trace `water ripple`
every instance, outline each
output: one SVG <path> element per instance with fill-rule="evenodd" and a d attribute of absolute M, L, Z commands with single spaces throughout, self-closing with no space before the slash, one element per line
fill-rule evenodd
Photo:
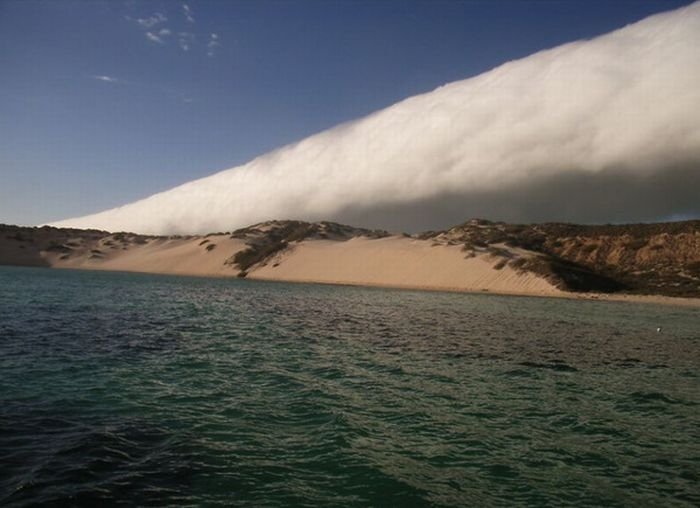
<path fill-rule="evenodd" d="M 697 506 L 700 502 L 700 414 L 698 311 L 641 305 L 384 290 L 137 275 L 1 268 L 0 277 L 0 503 L 5 506 L 55 505 L 272 506 L 630 506 Z"/>

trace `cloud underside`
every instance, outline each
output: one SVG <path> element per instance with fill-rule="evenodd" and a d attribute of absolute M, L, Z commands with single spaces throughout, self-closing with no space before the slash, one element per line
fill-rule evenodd
<path fill-rule="evenodd" d="M 566 222 L 594 224 L 648 222 L 678 218 L 700 218 L 700 160 L 687 166 L 665 167 L 643 176 L 631 176 L 627 170 L 607 170 L 595 175 L 582 171 L 573 171 L 530 180 L 517 185 L 507 185 L 500 189 L 486 192 L 445 193 L 408 203 L 396 204 L 380 204 L 363 208 L 349 207 L 337 213 L 336 219 L 345 223 L 369 227 L 381 226 L 392 231 L 418 232 L 444 228 L 461 223 L 471 218 L 484 218 L 514 223 L 533 222 Z"/>
<path fill-rule="evenodd" d="M 336 220 L 366 226 L 412 231 L 446 227 L 473 217 L 521 222 L 540 221 L 612 222 L 657 220 L 679 215 L 700 216 L 700 66 L 697 50 L 700 45 L 700 2 L 679 10 L 650 18 L 597 39 L 565 45 L 502 66 L 484 74 L 406 100 L 357 121 L 342 125 L 262 156 L 242 166 L 222 172 L 114 210 L 63 222 L 59 225 L 155 233 L 189 233 L 230 230 L 264 220 L 283 218 Z"/>

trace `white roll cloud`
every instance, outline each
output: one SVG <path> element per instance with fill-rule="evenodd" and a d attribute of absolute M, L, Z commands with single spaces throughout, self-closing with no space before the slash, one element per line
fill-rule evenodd
<path fill-rule="evenodd" d="M 226 231 L 273 218 L 351 220 L 360 225 L 391 228 L 445 227 L 472 216 L 519 221 L 546 220 L 605 221 L 661 219 L 676 215 L 700 215 L 700 167 L 700 2 L 675 11 L 659 14 L 595 39 L 567 44 L 505 64 L 483 74 L 405 100 L 359 120 L 335 127 L 254 159 L 248 163 L 108 211 L 53 223 L 57 226 L 162 234 Z"/>

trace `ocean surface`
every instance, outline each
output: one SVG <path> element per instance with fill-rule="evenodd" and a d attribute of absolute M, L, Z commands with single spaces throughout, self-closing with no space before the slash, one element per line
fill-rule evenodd
<path fill-rule="evenodd" d="M 425 292 L 115 273 L 0 267 L 0 506 L 117 506 L 121 505 L 293 507 L 298 506 L 577 506 L 700 506 L 700 310 L 640 304 Z"/>

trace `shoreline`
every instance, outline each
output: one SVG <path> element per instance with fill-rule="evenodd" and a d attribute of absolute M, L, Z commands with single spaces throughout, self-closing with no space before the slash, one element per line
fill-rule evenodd
<path fill-rule="evenodd" d="M 229 279 L 246 280 L 265 283 L 281 283 L 381 289 L 443 293 L 457 293 L 473 295 L 548 298 L 598 302 L 613 302 L 660 305 L 689 308 L 700 308 L 700 298 L 684 297 L 674 297 L 662 295 L 633 294 L 623 293 L 601 293 L 593 292 L 579 293 L 562 291 L 549 293 L 541 292 L 509 291 L 499 291 L 488 289 L 468 289 L 456 287 L 421 285 L 336 281 L 322 281 L 310 279 L 302 280 L 290 280 L 250 276 L 243 278 L 233 274 L 229 275 L 216 273 L 208 274 L 178 272 L 113 269 L 90 267 L 42 266 L 7 265 L 0 265 L 22 268 L 38 268 L 54 270 L 82 271 L 171 276 L 180 277 L 214 279 L 218 280 Z"/>
<path fill-rule="evenodd" d="M 448 287 L 412 285 L 399 285 L 375 283 L 318 281 L 314 280 L 289 280 L 266 278 L 257 278 L 253 276 L 245 279 L 260 282 L 303 284 L 313 284 L 324 285 L 414 291 L 434 292 L 439 293 L 458 293 L 475 295 L 547 298 L 575 300 L 579 301 L 636 303 L 696 308 L 700 308 L 700 298 L 684 297 L 673 297 L 662 295 L 650 295 L 619 293 L 597 293 L 593 292 L 581 293 L 562 291 L 554 293 L 507 291 L 501 291 L 486 289 L 466 289 L 455 287 Z M 227 276 L 218 276 L 215 278 L 227 278 Z"/>

